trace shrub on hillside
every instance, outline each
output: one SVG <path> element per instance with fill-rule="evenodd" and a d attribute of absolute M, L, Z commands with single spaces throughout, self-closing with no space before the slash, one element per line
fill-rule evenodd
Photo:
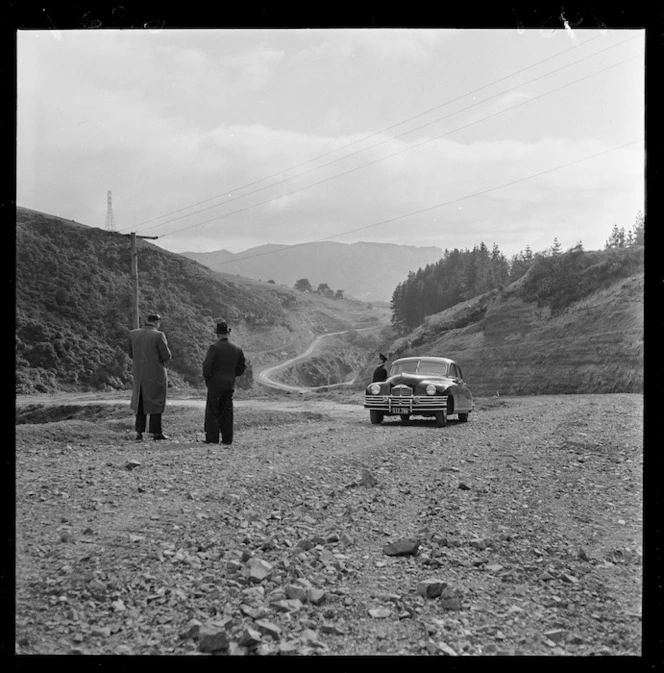
<path fill-rule="evenodd" d="M 643 268 L 643 246 L 636 246 L 628 248 L 616 248 L 603 252 L 583 252 L 580 248 L 573 249 L 565 253 L 539 258 L 526 275 L 518 293 L 527 301 L 535 301 L 540 306 L 549 305 L 553 312 L 558 312 L 594 291 L 620 278 L 637 272 Z"/>

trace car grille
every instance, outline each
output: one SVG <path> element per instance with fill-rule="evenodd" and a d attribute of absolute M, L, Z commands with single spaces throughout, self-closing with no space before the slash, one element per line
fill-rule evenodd
<path fill-rule="evenodd" d="M 397 385 L 392 388 L 391 393 L 392 396 L 413 396 L 413 388 L 403 385 Z"/>

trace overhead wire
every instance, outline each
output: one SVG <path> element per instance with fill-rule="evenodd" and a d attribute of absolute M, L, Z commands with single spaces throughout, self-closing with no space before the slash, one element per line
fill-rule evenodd
<path fill-rule="evenodd" d="M 493 118 L 522 106 L 533 102 L 546 96 L 612 69 L 635 58 L 634 56 L 580 78 L 564 84 L 560 86 L 492 114 L 443 133 L 369 162 L 315 182 L 254 204 L 199 222 L 163 234 L 158 238 L 162 238 L 186 231 L 212 222 L 232 216 L 271 202 L 277 199 L 283 198 L 339 178 L 367 167 L 386 160 L 403 153 L 417 148 L 429 143 Z M 141 231 L 147 231 L 155 227 L 150 227 Z"/>
<path fill-rule="evenodd" d="M 614 151 L 619 150 L 644 141 L 637 139 L 579 159 L 560 165 L 505 183 L 444 202 L 377 222 L 309 241 L 284 246 L 277 249 L 254 254 L 235 259 L 225 260 L 218 264 L 228 264 L 282 252 L 286 250 L 304 246 L 312 243 L 326 241 L 335 238 L 391 223 L 410 217 L 428 212 L 446 206 L 509 187 L 552 172 L 599 157 Z"/>
<path fill-rule="evenodd" d="M 319 166 L 262 187 L 247 193 L 235 196 L 221 203 L 165 221 L 142 230 L 146 231 L 223 205 L 300 177 L 391 141 L 402 136 L 443 120 L 477 106 L 487 101 L 502 95 L 596 56 L 606 51 L 620 46 L 637 38 L 629 38 L 588 55 L 528 81 L 472 104 L 449 115 L 436 119 L 370 146 L 345 155 Z M 303 162 L 223 193 L 142 222 L 133 226 L 138 227 L 163 218 L 195 207 L 233 193 L 313 162 L 328 155 L 342 150 L 381 134 L 464 98 L 560 56 L 579 47 L 573 47 L 548 57 L 475 89 L 395 124 L 357 140 L 351 142 L 339 148 L 335 148 Z M 589 40 L 582 45 L 588 44 L 599 38 L 599 36 Z"/>
<path fill-rule="evenodd" d="M 307 160 L 258 179 L 252 182 L 234 188 L 217 195 L 150 219 L 138 223 L 131 226 L 138 227 L 148 223 L 183 211 L 222 197 L 236 191 L 241 190 L 277 176 L 294 169 L 306 165 L 335 152 L 345 149 L 395 128 L 466 97 L 535 67 L 571 51 L 587 45 L 602 37 L 602 35 L 598 35 L 577 46 L 574 46 L 556 53 L 532 64 L 524 67 L 507 75 L 438 105 L 361 138 L 320 154 Z"/>

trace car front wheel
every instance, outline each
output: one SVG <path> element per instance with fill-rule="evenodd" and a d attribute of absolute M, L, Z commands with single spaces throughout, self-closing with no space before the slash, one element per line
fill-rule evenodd
<path fill-rule="evenodd" d="M 467 422 L 468 420 L 469 414 L 467 413 L 460 413 L 459 412 L 458 417 L 459 422 Z"/>
<path fill-rule="evenodd" d="M 370 410 L 370 419 L 372 424 L 381 424 L 383 420 L 384 415 L 383 412 L 378 411 L 374 410 Z"/>
<path fill-rule="evenodd" d="M 445 411 L 440 411 L 435 413 L 435 421 L 437 426 L 439 427 L 443 427 L 447 425 L 447 412 Z"/>

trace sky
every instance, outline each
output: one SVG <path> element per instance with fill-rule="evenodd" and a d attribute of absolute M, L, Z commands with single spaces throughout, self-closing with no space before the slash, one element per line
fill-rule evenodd
<path fill-rule="evenodd" d="M 17 34 L 17 205 L 105 229 L 110 190 L 115 231 L 160 237 L 152 242 L 172 252 L 228 250 L 235 253 L 268 243 L 291 245 L 324 239 L 346 243 L 362 241 L 469 249 L 482 242 L 510 256 L 526 248 L 545 250 L 556 238 L 565 250 L 581 241 L 585 249 L 602 249 L 615 224 L 628 230 L 644 207 L 644 30 L 584 30 L 567 27 L 556 29 L 410 29 L 20 30 Z"/>

